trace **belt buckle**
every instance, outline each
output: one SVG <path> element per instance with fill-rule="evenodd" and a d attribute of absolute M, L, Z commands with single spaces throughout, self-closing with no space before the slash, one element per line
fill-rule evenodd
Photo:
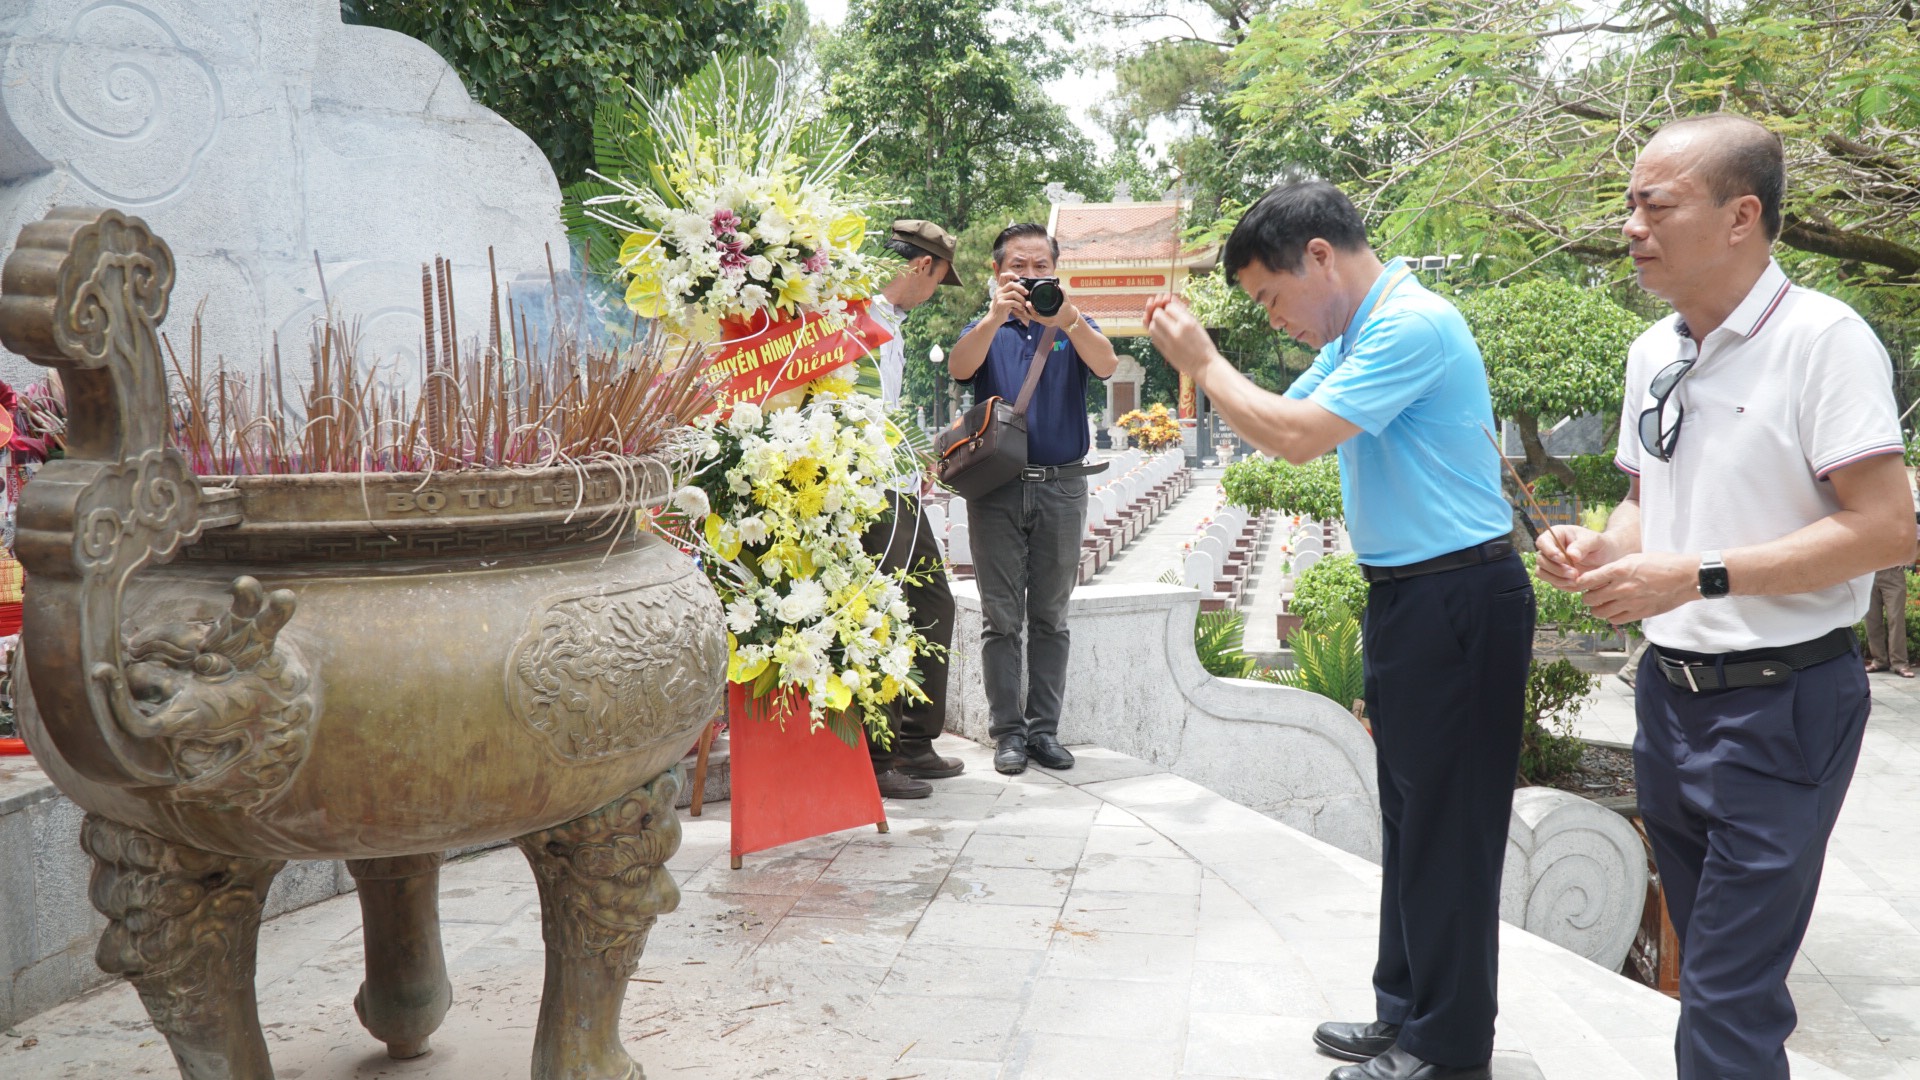
<path fill-rule="evenodd" d="M 1048 479 L 1047 472 L 1047 467 L 1040 467 L 1028 466 L 1022 468 L 1019 475 L 1023 481 L 1039 482 Z"/>
<path fill-rule="evenodd" d="M 1693 672 L 1694 665 L 1687 662 L 1682 662 L 1682 669 L 1687 679 L 1690 688 L 1694 693 L 1699 693 L 1700 689 L 1695 680 Z"/>

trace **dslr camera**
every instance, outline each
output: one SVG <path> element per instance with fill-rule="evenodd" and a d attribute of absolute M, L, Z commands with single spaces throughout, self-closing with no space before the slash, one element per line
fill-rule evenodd
<path fill-rule="evenodd" d="M 1051 317 L 1058 313 L 1064 304 L 1065 300 L 1064 292 L 1060 285 L 1058 277 L 1025 277 L 1017 279 L 1027 293 L 1027 300 L 1034 312 L 1043 317 Z"/>

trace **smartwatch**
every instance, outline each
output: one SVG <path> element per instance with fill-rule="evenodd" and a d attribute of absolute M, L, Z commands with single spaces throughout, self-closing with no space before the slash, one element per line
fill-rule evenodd
<path fill-rule="evenodd" d="M 1723 562 L 1719 551 L 1706 551 L 1701 553 L 1697 584 L 1698 591 L 1703 598 L 1719 598 L 1730 594 L 1730 582 L 1728 572 Z"/>

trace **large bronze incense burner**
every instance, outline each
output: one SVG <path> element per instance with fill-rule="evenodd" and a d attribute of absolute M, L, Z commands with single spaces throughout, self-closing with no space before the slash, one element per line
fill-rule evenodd
<path fill-rule="evenodd" d="M 286 859 L 347 858 L 365 915 L 367 978 L 355 1003 L 366 1026 L 398 1058 L 424 1053 L 451 997 L 437 936 L 437 872 L 446 849 L 514 838 L 539 878 L 548 963 L 533 1060 L 536 1080 L 619 1080 L 640 1074 L 618 1042 L 618 1010 L 650 926 L 678 897 L 662 864 L 678 846 L 675 766 L 722 700 L 726 652 L 718 600 L 692 561 L 634 527 L 632 509 L 666 497 L 665 471 L 643 458 L 579 467 L 473 472 L 197 478 L 166 440 L 169 409 L 157 333 L 174 279 L 170 251 L 138 218 L 70 207 L 26 228 L 0 279 L 0 342 L 63 375 L 70 398 L 69 457 L 49 463 L 23 493 L 17 554 L 28 569 L 18 696 L 22 734 L 58 786 L 89 813 L 81 840 L 96 862 L 91 899 L 112 922 L 98 949 L 101 966 L 129 977 L 190 1080 L 266 1080 L 272 1076 L 253 1001 L 254 947 L 265 890 Z"/>

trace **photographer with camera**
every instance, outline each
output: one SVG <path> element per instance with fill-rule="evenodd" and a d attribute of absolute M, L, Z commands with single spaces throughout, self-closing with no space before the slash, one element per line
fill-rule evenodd
<path fill-rule="evenodd" d="M 1065 612 L 1077 578 L 1087 510 L 1088 475 L 1104 467 L 1085 464 L 1091 443 L 1084 405 L 1089 376 L 1107 379 L 1119 363 L 1112 345 L 1066 296 L 1054 274 L 1059 247 L 1040 224 L 1016 223 L 1003 230 L 994 241 L 992 305 L 984 318 L 968 326 L 948 356 L 952 378 L 971 385 L 976 403 L 995 396 L 1016 401 L 1032 363 L 1044 363 L 1026 412 L 1029 465 L 1017 478 L 966 504 L 983 614 L 982 663 L 998 772 L 1022 773 L 1030 759 L 1046 768 L 1070 769 L 1074 759 L 1057 738 L 1070 644 Z M 1020 687 L 1022 629 L 1026 637 L 1026 688 Z M 1041 357 L 1035 354 L 1046 339 L 1052 342 Z"/>

